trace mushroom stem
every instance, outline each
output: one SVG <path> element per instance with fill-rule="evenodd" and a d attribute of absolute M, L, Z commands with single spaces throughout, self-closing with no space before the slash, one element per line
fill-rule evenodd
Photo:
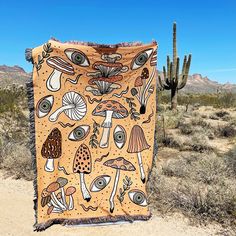
<path fill-rule="evenodd" d="M 105 128 L 104 126 L 103 130 L 102 137 L 100 141 L 100 147 L 103 148 L 107 148 L 109 143 L 110 129 L 111 128 Z"/>
<path fill-rule="evenodd" d="M 114 209 L 114 198 L 117 190 L 119 179 L 120 173 L 120 169 L 117 169 L 113 188 L 109 201 L 110 203 L 110 212 L 113 213 Z"/>
<path fill-rule="evenodd" d="M 141 152 L 138 152 L 137 154 L 140 171 L 141 177 L 142 182 L 145 183 L 145 175 L 143 166 Z"/>
<path fill-rule="evenodd" d="M 67 206 L 65 194 L 64 188 L 63 187 L 59 190 L 61 190 L 62 201 L 63 205 L 67 208 Z"/>
<path fill-rule="evenodd" d="M 55 203 L 63 210 L 66 210 L 66 208 L 57 198 L 54 192 L 52 192 L 52 198 Z"/>
<path fill-rule="evenodd" d="M 104 148 L 108 147 L 109 142 L 110 130 L 111 126 L 112 128 L 112 117 L 113 111 L 106 111 L 106 116 L 104 121 L 102 125 L 103 129 L 102 137 L 100 141 L 100 145 L 98 145 L 102 148 Z"/>
<path fill-rule="evenodd" d="M 50 115 L 49 119 L 51 122 L 55 122 L 58 118 L 61 113 L 68 109 L 75 108 L 75 104 L 68 104 L 70 105 L 66 105 L 59 108 L 53 113 Z"/>
<path fill-rule="evenodd" d="M 45 171 L 49 172 L 53 172 L 54 170 L 54 159 L 48 158 L 46 162 L 45 166 L 44 170 L 45 168 Z"/>
<path fill-rule="evenodd" d="M 84 173 L 80 173 L 80 184 L 81 190 L 84 200 L 86 200 L 88 202 L 90 201 L 91 197 L 86 186 L 84 178 Z"/>
<path fill-rule="evenodd" d="M 47 83 L 47 87 L 50 91 L 54 92 L 58 91 L 61 87 L 61 82 L 60 80 L 62 72 L 59 71 L 55 69 L 54 68 L 53 72 L 52 72 L 47 80 L 46 85 Z"/>
<path fill-rule="evenodd" d="M 74 207 L 74 202 L 72 194 L 69 196 L 69 205 L 68 210 L 72 210 Z"/>

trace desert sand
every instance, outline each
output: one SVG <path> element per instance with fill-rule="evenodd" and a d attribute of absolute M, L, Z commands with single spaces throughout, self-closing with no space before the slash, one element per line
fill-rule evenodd
<path fill-rule="evenodd" d="M 222 230 L 220 226 L 216 225 L 208 225 L 207 227 L 199 226 L 190 226 L 187 219 L 180 215 L 169 216 L 163 218 L 154 214 L 152 218 L 149 221 L 143 222 L 126 223 L 117 225 L 93 226 L 66 226 L 54 225 L 42 232 L 34 232 L 33 229 L 34 220 L 33 201 L 33 187 L 32 182 L 21 180 L 16 180 L 9 178 L 5 179 L 0 171 L 0 209 L 1 213 L 0 222 L 0 236 L 11 235 L 18 236 L 22 235 L 26 236 L 35 235 L 81 235 L 86 236 L 90 235 L 111 236 L 139 235 L 146 236 L 144 235 L 153 236 L 173 236 L 186 235 L 190 236 L 199 235 L 203 236 L 206 235 L 215 235 Z"/>

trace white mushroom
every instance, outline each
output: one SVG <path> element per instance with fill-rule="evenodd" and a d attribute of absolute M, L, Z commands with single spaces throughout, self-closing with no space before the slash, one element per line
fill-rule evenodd
<path fill-rule="evenodd" d="M 54 92 L 58 91 L 61 87 L 61 77 L 62 73 L 64 73 L 70 75 L 74 75 L 75 73 L 73 68 L 72 65 L 60 57 L 55 56 L 47 59 L 47 64 L 54 69 L 47 80 L 46 85 L 48 90 Z"/>
<path fill-rule="evenodd" d="M 62 106 L 55 111 L 55 112 L 50 115 L 49 120 L 49 121 L 53 122 L 57 121 L 58 118 L 61 113 L 64 112 L 66 116 L 73 120 L 79 121 L 80 120 L 84 117 L 87 111 L 87 107 L 85 99 L 78 93 L 72 91 L 72 92 L 66 92 L 62 98 Z"/>

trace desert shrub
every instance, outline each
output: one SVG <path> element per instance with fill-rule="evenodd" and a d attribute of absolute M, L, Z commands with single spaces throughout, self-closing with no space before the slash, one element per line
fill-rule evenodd
<path fill-rule="evenodd" d="M 235 222 L 236 206 L 236 190 L 234 173 L 229 169 L 230 167 L 229 163 L 225 161 L 225 158 L 212 153 L 208 155 L 196 153 L 184 153 L 179 158 L 171 159 L 164 165 L 161 170 L 154 169 L 151 174 L 148 184 L 148 191 L 150 194 L 150 201 L 152 206 L 163 213 L 167 212 L 173 212 L 178 210 L 190 216 L 193 216 L 195 220 L 204 221 L 216 221 L 222 224 L 231 226 L 232 228 L 236 226 Z"/>
<path fill-rule="evenodd" d="M 209 117 L 210 119 L 215 120 L 219 120 L 220 118 L 214 114 L 211 114 Z"/>
<path fill-rule="evenodd" d="M 188 104 L 194 106 L 194 104 L 198 104 L 201 106 L 212 106 L 218 108 L 223 108 L 236 107 L 236 94 L 234 93 L 229 92 L 225 92 L 221 94 L 209 94 L 211 93 L 206 94 L 188 93 L 190 94 L 179 93 L 178 96 L 178 104 L 180 105 L 184 105 Z M 159 103 L 164 104 L 169 104 L 170 102 L 170 97 L 169 92 L 165 91 L 163 92 L 159 92 L 158 95 L 159 100 L 158 98 Z"/>
<path fill-rule="evenodd" d="M 167 135 L 164 139 L 163 137 L 162 143 L 167 147 L 176 148 L 182 150 L 184 147 L 184 140 L 181 136 L 175 135 Z"/>
<path fill-rule="evenodd" d="M 193 126 L 189 123 L 185 121 L 183 122 L 179 121 L 178 126 L 178 128 L 182 134 L 188 135 L 193 133 Z"/>
<path fill-rule="evenodd" d="M 203 133 L 195 133 L 191 138 L 187 139 L 184 144 L 186 146 L 186 150 L 190 150 L 202 153 L 203 152 L 208 151 L 212 151 L 213 149 L 209 143 L 209 138 Z"/>
<path fill-rule="evenodd" d="M 236 129 L 235 124 L 231 123 L 233 124 L 228 124 L 221 126 L 218 127 L 218 135 L 221 137 L 235 137 L 236 135 Z"/>
<path fill-rule="evenodd" d="M 5 146 L 1 153 L 2 158 L 2 162 L 0 164 L 0 168 L 4 169 L 8 176 L 12 176 L 17 179 L 22 178 L 28 180 L 32 180 L 33 178 L 33 174 L 31 156 L 30 152 L 28 148 L 22 145 L 12 144 L 7 144 L 9 145 Z"/>
<path fill-rule="evenodd" d="M 25 89 L 22 87 L 17 87 L 13 86 L 5 89 L 0 89 L 0 113 L 9 112 L 13 112 L 18 111 L 22 109 L 22 107 L 26 108 L 27 106 L 27 98 Z"/>

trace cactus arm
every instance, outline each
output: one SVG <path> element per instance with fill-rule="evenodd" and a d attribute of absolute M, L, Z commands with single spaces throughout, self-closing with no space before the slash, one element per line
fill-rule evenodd
<path fill-rule="evenodd" d="M 188 57 L 188 60 L 186 56 L 185 56 L 183 65 L 181 78 L 181 82 L 178 87 L 178 90 L 182 89 L 185 86 L 187 82 L 189 71 L 190 66 L 191 62 L 191 53 Z"/>
<path fill-rule="evenodd" d="M 184 58 L 182 70 L 182 75 L 184 75 L 186 71 L 186 69 L 187 57 L 185 54 Z"/>
<path fill-rule="evenodd" d="M 175 79 L 175 84 L 178 85 L 179 83 L 179 57 L 178 57 L 176 62 L 176 66 Z"/>
<path fill-rule="evenodd" d="M 160 75 L 158 75 L 159 85 L 162 90 L 170 90 L 170 86 L 167 85 L 163 83 Z"/>

